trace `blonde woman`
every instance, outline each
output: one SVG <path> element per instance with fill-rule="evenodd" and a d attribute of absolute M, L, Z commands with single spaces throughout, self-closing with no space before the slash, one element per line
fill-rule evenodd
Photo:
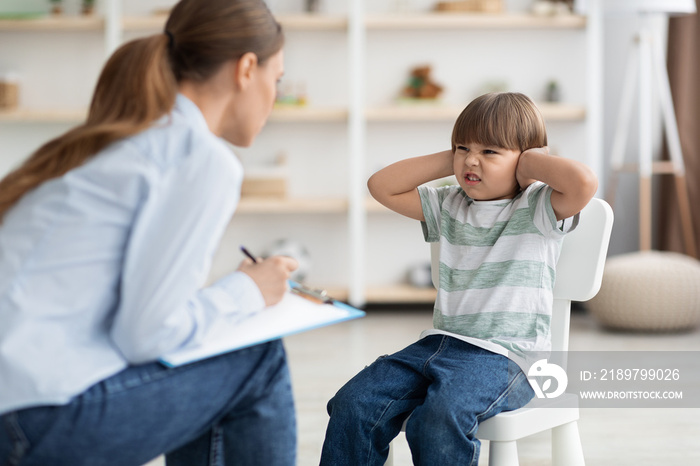
<path fill-rule="evenodd" d="M 165 452 L 168 465 L 294 465 L 296 441 L 294 409 L 285 352 L 279 340 L 173 369 L 157 363 L 159 358 L 184 348 L 206 344 L 208 334 L 214 326 L 229 325 L 281 299 L 290 272 L 297 266 L 292 259 L 277 257 L 255 262 L 245 259 L 234 273 L 205 288 L 211 257 L 238 203 L 242 166 L 222 139 L 239 146 L 250 146 L 271 112 L 277 82 L 283 72 L 283 32 L 262 0 L 183 0 L 174 7 L 163 33 L 124 44 L 107 62 L 97 84 L 86 123 L 43 145 L 24 164 L 0 181 L 0 465 L 140 465 Z"/>

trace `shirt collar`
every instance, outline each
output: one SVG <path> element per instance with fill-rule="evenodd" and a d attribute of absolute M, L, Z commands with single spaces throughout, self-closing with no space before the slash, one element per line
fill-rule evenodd
<path fill-rule="evenodd" d="M 178 93 L 175 100 L 174 111 L 178 112 L 186 119 L 199 128 L 211 132 L 207 123 L 207 122 L 198 106 L 190 99 L 181 93 Z"/>

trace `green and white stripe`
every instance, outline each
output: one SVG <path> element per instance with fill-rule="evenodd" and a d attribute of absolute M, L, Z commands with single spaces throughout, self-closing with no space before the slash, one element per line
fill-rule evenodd
<path fill-rule="evenodd" d="M 422 225 L 426 241 L 441 243 L 439 288 L 434 313 L 434 329 L 483 342 L 485 348 L 492 349 L 494 345 L 520 356 L 529 351 L 548 351 L 551 345 L 549 331 L 555 270 L 564 232 L 559 228 L 550 202 L 551 188 L 537 181 L 514 199 L 494 201 L 475 201 L 469 198 L 459 186 L 436 188 L 424 186 L 419 188 L 425 221 Z"/>

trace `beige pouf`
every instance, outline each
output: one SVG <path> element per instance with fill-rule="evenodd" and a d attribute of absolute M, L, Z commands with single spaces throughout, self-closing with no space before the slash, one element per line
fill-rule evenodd
<path fill-rule="evenodd" d="M 678 253 L 652 251 L 615 256 L 607 260 L 600 292 L 588 304 L 588 308 L 601 324 L 609 328 L 640 331 L 675 331 L 689 329 L 700 324 L 700 261 Z"/>

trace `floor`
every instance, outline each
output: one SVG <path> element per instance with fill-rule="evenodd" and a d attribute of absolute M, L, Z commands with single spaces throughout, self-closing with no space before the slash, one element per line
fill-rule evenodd
<path fill-rule="evenodd" d="M 317 466 L 327 421 L 325 405 L 341 385 L 378 356 L 398 350 L 414 341 L 423 329 L 431 327 L 431 311 L 427 309 L 398 310 L 394 309 L 370 309 L 367 316 L 361 319 L 289 337 L 286 341 L 297 403 L 299 436 L 298 466 Z M 700 465 L 700 408 L 658 409 L 587 408 L 581 410 L 579 428 L 587 466 L 683 466 Z M 593 350 L 700 351 L 700 328 L 688 333 L 651 335 L 603 331 L 586 312 L 580 311 L 572 315 L 570 349 L 575 350 Z M 542 466 L 550 464 L 550 445 L 548 433 L 527 438 L 518 443 L 520 466 Z M 396 466 L 411 465 L 410 453 L 404 439 L 401 435 L 396 443 L 394 461 Z M 488 465 L 488 443 L 484 441 L 480 465 Z M 157 459 L 147 466 L 160 466 L 163 459 Z"/>

